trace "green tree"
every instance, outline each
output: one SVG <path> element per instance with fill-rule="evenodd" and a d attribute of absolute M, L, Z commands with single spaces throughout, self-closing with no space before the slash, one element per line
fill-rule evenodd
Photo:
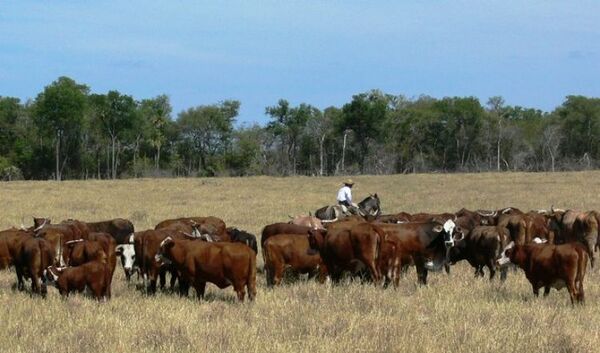
<path fill-rule="evenodd" d="M 354 96 L 351 102 L 343 106 L 342 110 L 343 114 L 343 118 L 338 128 L 339 133 L 343 133 L 347 130 L 351 130 L 358 145 L 357 161 L 361 172 L 365 172 L 365 160 L 369 153 L 369 145 L 371 141 L 379 141 L 384 140 L 383 127 L 388 109 L 389 100 L 384 94 L 376 90 L 366 93 L 362 93 Z"/>
<path fill-rule="evenodd" d="M 35 98 L 34 118 L 41 132 L 48 136 L 52 136 L 54 140 L 55 154 L 55 176 L 56 180 L 62 180 L 62 172 L 67 164 L 71 155 L 71 158 L 77 154 L 76 147 L 69 150 L 68 146 L 61 152 L 61 147 L 68 141 L 75 144 L 78 140 L 78 136 L 81 129 L 86 108 L 87 96 L 89 90 L 87 86 L 77 83 L 73 80 L 67 77 L 61 77 L 44 88 L 46 89 Z"/>
<path fill-rule="evenodd" d="M 557 113 L 562 123 L 562 129 L 565 137 L 563 145 L 563 150 L 565 154 L 573 158 L 581 159 L 586 164 L 590 165 L 590 158 L 600 159 L 600 139 L 597 138 L 600 134 L 600 98 L 589 98 L 581 96 L 568 96 L 562 106 L 557 109 Z"/>
<path fill-rule="evenodd" d="M 180 113 L 177 120 L 184 142 L 188 143 L 198 155 L 198 159 L 199 170 L 206 175 L 215 175 L 216 170 L 220 168 L 216 157 L 224 155 L 231 141 L 235 119 L 238 114 L 240 106 L 239 101 L 232 100 L 228 100 L 217 104 L 200 106 L 186 110 Z"/>
<path fill-rule="evenodd" d="M 139 126 L 137 126 L 137 103 L 131 96 L 122 94 L 117 91 L 110 91 L 106 94 L 91 94 L 90 101 L 93 112 L 93 121 L 97 122 L 105 135 L 110 141 L 110 172 L 111 178 L 116 179 L 119 162 L 119 155 L 121 144 L 128 134 L 139 133 Z M 135 127 L 137 131 L 132 131 Z"/>
<path fill-rule="evenodd" d="M 156 171 L 160 168 L 161 150 L 166 141 L 166 130 L 171 118 L 172 109 L 168 95 L 160 95 L 154 98 L 141 100 L 140 107 L 142 118 L 146 123 L 147 129 L 148 127 L 147 137 L 151 146 L 155 149 L 154 162 Z"/>

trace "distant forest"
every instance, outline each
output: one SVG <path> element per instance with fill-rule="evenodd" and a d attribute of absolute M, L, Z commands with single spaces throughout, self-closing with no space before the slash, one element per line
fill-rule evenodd
<path fill-rule="evenodd" d="M 581 96 L 567 96 L 562 104 L 550 112 L 524 107 L 507 105 L 502 97 L 492 97 L 484 104 L 474 97 L 449 97 L 438 99 L 427 96 L 412 98 L 388 94 L 377 90 L 356 94 L 345 105 L 321 110 L 307 103 L 294 106 L 283 98 L 264 109 L 270 120 L 266 125 L 235 125 L 241 102 L 230 100 L 192 107 L 174 115 L 167 94 L 142 100 L 113 90 L 103 94 L 91 94 L 89 86 L 62 76 L 42 90 L 33 100 L 24 102 L 12 97 L 0 97 L 0 180 L 32 179 L 105 179 L 147 177 L 210 176 L 378 174 L 432 172 L 531 171 L 548 171 L 594 169 L 600 167 L 600 99 Z"/>

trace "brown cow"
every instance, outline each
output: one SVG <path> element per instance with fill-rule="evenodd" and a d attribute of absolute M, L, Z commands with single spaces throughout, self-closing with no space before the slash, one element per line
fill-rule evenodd
<path fill-rule="evenodd" d="M 382 215 L 378 216 L 375 221 L 377 222 L 384 223 L 403 223 L 410 222 L 411 216 L 409 213 L 404 212 L 400 212 L 396 214 L 392 214 Z"/>
<path fill-rule="evenodd" d="M 88 228 L 90 232 L 99 233 L 107 233 L 111 235 L 115 240 L 117 244 L 130 244 L 130 235 L 134 233 L 134 227 L 131 221 L 125 219 L 119 218 L 109 220 L 96 222 L 86 222 Z"/>
<path fill-rule="evenodd" d="M 307 236 L 299 236 L 296 234 L 278 234 L 267 239 L 262 247 L 263 251 L 264 265 L 267 275 L 267 283 L 269 286 L 278 285 L 281 283 L 285 269 L 290 268 L 298 273 L 308 273 L 310 278 L 319 272 L 319 279 L 322 284 L 325 281 L 327 273 L 325 266 L 321 259 L 319 253 L 311 249 Z"/>
<path fill-rule="evenodd" d="M 595 256 L 594 252 L 598 239 L 598 222 L 600 222 L 595 211 L 586 212 L 573 210 L 562 210 L 552 208 L 552 212 L 549 217 L 550 219 L 550 228 L 556 232 L 556 243 L 566 243 L 578 241 L 584 245 L 587 250 L 590 260 L 591 267 L 593 268 L 595 261 Z"/>
<path fill-rule="evenodd" d="M 536 244 L 519 245 L 512 241 L 502 253 L 501 257 L 497 261 L 499 265 L 503 266 L 511 262 L 517 265 L 523 269 L 527 278 L 531 284 L 535 296 L 539 296 L 539 289 L 544 287 L 544 296 L 547 296 L 551 288 L 561 289 L 566 286 L 569 292 L 572 304 L 584 302 L 584 295 L 583 282 L 587 266 L 588 256 L 586 248 L 578 242 L 560 245 Z"/>
<path fill-rule="evenodd" d="M 44 269 L 51 265 L 55 257 L 54 250 L 48 241 L 40 237 L 35 237 L 28 235 L 24 235 L 24 239 L 20 243 L 18 249 L 16 249 L 18 256 L 15 260 L 15 268 L 17 277 L 17 281 L 19 290 L 24 289 L 23 281 L 23 277 L 31 279 L 32 283 L 32 294 L 40 294 L 45 298 L 47 291 L 45 280 L 41 281 L 43 278 L 43 273 Z"/>
<path fill-rule="evenodd" d="M 199 298 L 204 298 L 206 283 L 210 282 L 222 289 L 232 285 L 240 301 L 244 300 L 246 287 L 250 301 L 256 297 L 256 254 L 248 247 L 239 243 L 233 243 L 217 242 L 211 243 L 195 240 L 180 240 L 167 237 L 160 244 L 160 249 L 154 261 L 162 262 L 166 259 L 174 264 L 185 281 L 194 287 Z"/>
<path fill-rule="evenodd" d="M 207 234 L 213 237 L 213 241 L 230 241 L 229 237 L 226 231 L 226 223 L 221 219 L 216 217 L 211 216 L 207 217 L 185 217 L 181 218 L 164 220 L 155 226 L 155 230 L 166 228 L 173 227 L 179 231 L 183 231 L 190 234 L 195 230 L 202 234 Z M 186 227 L 187 230 L 182 230 L 182 227 Z"/>
<path fill-rule="evenodd" d="M 288 234 L 307 235 L 311 229 L 310 227 L 303 226 L 286 223 L 275 223 L 266 226 L 263 228 L 261 238 L 261 247 L 263 246 L 265 241 L 270 237 L 279 234 Z"/>
<path fill-rule="evenodd" d="M 174 267 L 167 264 L 163 264 L 155 261 L 155 256 L 159 251 L 161 242 L 168 237 L 179 239 L 184 239 L 187 237 L 179 232 L 167 227 L 159 230 L 148 230 L 134 233 L 134 243 L 136 255 L 135 260 L 143 279 L 144 288 L 147 294 L 155 294 L 157 287 L 157 282 L 160 278 L 160 286 L 162 290 L 165 285 L 167 272 L 171 272 L 171 289 L 173 289 L 177 277 L 177 273 Z M 180 282 L 180 290 L 186 286 Z"/>
<path fill-rule="evenodd" d="M 76 240 L 65 243 L 64 252 L 65 259 L 67 266 L 78 266 L 91 261 L 102 261 L 105 256 L 109 271 L 107 291 L 108 289 L 107 298 L 111 297 L 110 291 L 113 277 L 116 266 L 116 254 L 115 250 L 116 244 L 115 240 L 107 233 L 91 233 L 84 239 Z"/>
<path fill-rule="evenodd" d="M 402 268 L 412 261 L 415 265 L 417 270 L 418 279 L 421 284 L 427 284 L 427 278 L 428 270 L 439 270 L 446 262 L 446 257 L 447 249 L 451 248 L 454 244 L 455 240 L 460 240 L 464 235 L 461 229 L 450 219 L 444 220 L 436 220 L 428 222 L 415 222 L 396 224 L 378 224 L 387 235 L 387 239 L 395 242 L 395 253 L 391 250 L 386 251 L 386 257 L 381 259 L 379 263 L 388 264 L 394 264 L 395 269 L 381 270 L 384 274 L 387 272 L 400 273 Z M 389 279 L 397 283 L 397 278 L 393 279 Z"/>
<path fill-rule="evenodd" d="M 309 242 L 312 249 L 318 250 L 326 266 L 332 281 L 336 283 L 340 281 L 344 272 L 349 271 L 354 274 L 364 266 L 368 269 L 371 280 L 376 284 L 380 282 L 381 276 L 378 265 L 379 250 L 382 242 L 386 237 L 385 232 L 377 225 L 369 223 L 360 223 L 349 227 L 339 227 L 332 230 L 323 231 L 311 230 L 309 233 Z"/>
<path fill-rule="evenodd" d="M 9 268 L 11 266 L 15 266 L 16 262 L 20 257 L 21 243 L 28 238 L 33 236 L 33 232 L 25 230 L 12 228 L 6 230 L 0 231 L 0 270 Z"/>
<path fill-rule="evenodd" d="M 94 298 L 98 300 L 106 300 L 109 298 L 108 293 L 110 293 L 110 284 L 109 273 L 110 271 L 106 262 L 105 253 L 103 258 L 87 262 L 79 266 L 58 268 L 54 266 L 50 266 L 45 269 L 44 274 L 45 279 L 54 284 L 58 289 L 61 296 L 66 297 L 72 292 L 83 292 L 86 287 L 89 288 Z"/>

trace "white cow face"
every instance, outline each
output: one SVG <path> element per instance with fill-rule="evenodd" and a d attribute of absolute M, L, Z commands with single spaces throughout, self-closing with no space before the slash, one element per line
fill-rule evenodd
<path fill-rule="evenodd" d="M 135 258 L 135 249 L 133 244 L 121 244 L 116 247 L 116 254 L 119 256 L 127 278 L 131 276 L 134 264 Z"/>
<path fill-rule="evenodd" d="M 515 244 L 512 240 L 504 249 L 501 254 L 499 258 L 497 260 L 497 264 L 502 267 L 507 265 L 511 262 L 510 258 L 510 254 L 515 245 Z"/>

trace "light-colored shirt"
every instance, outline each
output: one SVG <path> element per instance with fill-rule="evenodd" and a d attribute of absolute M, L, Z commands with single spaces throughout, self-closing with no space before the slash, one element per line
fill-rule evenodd
<path fill-rule="evenodd" d="M 352 204 L 352 199 L 351 188 L 347 186 L 343 186 L 343 187 L 339 189 L 337 197 L 337 201 L 346 201 L 350 204 Z"/>

